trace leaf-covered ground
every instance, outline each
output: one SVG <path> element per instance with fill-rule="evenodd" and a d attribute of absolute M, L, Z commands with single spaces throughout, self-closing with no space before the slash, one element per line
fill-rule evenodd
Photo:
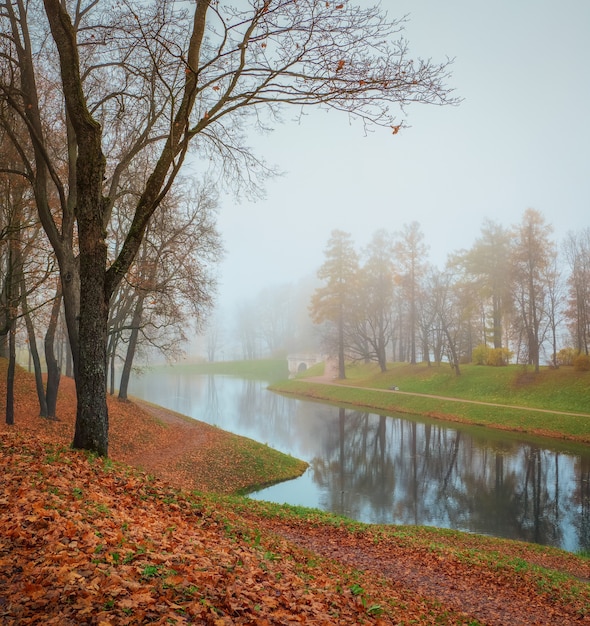
<path fill-rule="evenodd" d="M 111 462 L 70 450 L 74 400 L 72 381 L 63 381 L 58 423 L 38 418 L 31 378 L 20 372 L 15 427 L 0 427 L 0 624 L 235 624 L 590 624 L 590 561 L 561 551 L 445 531 L 396 527 L 369 527 L 307 512 L 303 515 L 263 503 L 209 494 L 191 495 L 190 489 L 228 493 L 243 488 L 247 480 L 261 481 L 256 469 L 244 477 L 249 452 L 242 454 L 239 440 L 221 431 L 154 408 L 158 420 L 134 404 L 111 403 Z M 6 396 L 0 382 L 0 403 Z"/>

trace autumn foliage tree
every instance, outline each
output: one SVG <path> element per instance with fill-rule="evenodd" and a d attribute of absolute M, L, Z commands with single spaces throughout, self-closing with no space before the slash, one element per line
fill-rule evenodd
<path fill-rule="evenodd" d="M 490 339 L 495 349 L 501 349 L 504 345 L 506 326 L 505 321 L 512 307 L 512 265 L 511 261 L 512 249 L 512 232 L 498 224 L 486 219 L 481 229 L 481 234 L 472 247 L 464 253 L 459 255 L 457 260 L 463 267 L 468 277 L 473 281 L 478 293 L 481 297 L 483 311 L 486 321 L 486 340 Z"/>
<path fill-rule="evenodd" d="M 587 356 L 590 352 L 590 228 L 587 228 L 577 233 L 570 232 L 567 236 L 564 245 L 566 261 L 570 269 L 570 275 L 568 281 L 568 297 L 567 318 L 573 345 L 576 351 Z"/>
<path fill-rule="evenodd" d="M 310 313 L 315 324 L 329 323 L 326 335 L 327 347 L 338 355 L 338 378 L 345 379 L 345 359 L 347 352 L 347 346 L 345 330 L 353 315 L 355 294 L 357 285 L 359 266 L 358 256 L 355 250 L 350 234 L 340 230 L 333 230 L 325 250 L 325 261 L 318 271 L 316 276 L 325 283 L 315 291 L 311 298 Z"/>

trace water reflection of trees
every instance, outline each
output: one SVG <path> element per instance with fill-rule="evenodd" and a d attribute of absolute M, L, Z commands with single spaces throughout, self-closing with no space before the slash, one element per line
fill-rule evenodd
<path fill-rule="evenodd" d="M 580 545 L 587 545 L 590 534 L 590 464 L 587 459 L 583 462 L 585 473 L 578 491 L 564 491 L 564 475 L 571 480 L 575 457 L 516 441 L 500 443 L 475 438 L 451 428 L 342 409 L 337 409 L 337 417 L 327 421 L 322 453 L 312 463 L 314 481 L 321 487 L 325 500 L 322 505 L 331 510 L 369 521 L 437 525 L 560 546 L 565 542 L 564 529 L 574 518 L 578 519 L 577 531 Z"/>
<path fill-rule="evenodd" d="M 577 473 L 576 471 L 577 481 L 576 490 L 573 499 L 575 505 L 579 513 L 574 522 L 579 538 L 579 547 L 587 552 L 590 552 L 590 457 L 582 457 L 577 459 Z"/>
<path fill-rule="evenodd" d="M 590 455 L 543 449 L 529 442 L 520 442 L 510 435 L 476 434 L 435 423 L 428 423 L 335 408 L 326 404 L 301 401 L 266 391 L 266 383 L 228 377 L 148 376 L 142 378 L 140 391 L 133 388 L 132 393 L 233 432 L 245 435 L 306 460 L 312 459 L 312 477 L 318 488 L 318 506 L 362 520 L 385 523 L 429 524 L 582 549 L 590 550 Z M 285 501 L 289 487 L 286 483 L 281 498 Z"/>
<path fill-rule="evenodd" d="M 312 463 L 315 481 L 322 485 L 332 486 L 327 492 L 329 500 L 323 504 L 332 511 L 358 518 L 362 507 L 368 506 L 377 511 L 388 505 L 393 505 L 395 478 L 393 459 L 387 454 L 386 427 L 386 416 L 379 416 L 376 420 L 369 413 L 347 412 L 341 407 L 338 411 L 337 428 L 333 427 L 327 431 L 324 440 L 324 453 L 322 457 L 316 457 Z"/>
<path fill-rule="evenodd" d="M 239 432 L 280 449 L 286 449 L 293 439 L 295 406 L 293 400 L 265 391 L 266 383 L 262 381 L 229 377 L 211 376 L 207 378 L 207 395 L 205 404 L 201 410 L 205 420 L 233 432 Z"/>

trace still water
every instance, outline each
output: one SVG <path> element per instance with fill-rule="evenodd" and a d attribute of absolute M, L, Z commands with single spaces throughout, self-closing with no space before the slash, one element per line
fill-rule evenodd
<path fill-rule="evenodd" d="M 308 462 L 310 467 L 302 477 L 251 494 L 252 498 L 319 508 L 371 523 L 427 525 L 481 533 L 561 547 L 569 551 L 590 550 L 590 446 L 566 446 L 548 439 L 535 439 L 478 428 L 462 428 L 442 422 L 374 414 L 285 397 L 267 390 L 265 382 L 222 376 L 207 376 L 178 373 L 172 368 L 164 372 L 148 373 L 131 381 L 131 394 L 232 432 L 249 437 Z"/>

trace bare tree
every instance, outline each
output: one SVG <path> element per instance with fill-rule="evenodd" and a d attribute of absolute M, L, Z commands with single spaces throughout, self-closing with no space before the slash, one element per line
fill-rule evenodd
<path fill-rule="evenodd" d="M 8 334 L 8 363 L 6 385 L 6 398 L 5 421 L 8 425 L 14 425 L 14 392 L 16 357 L 16 347 L 15 342 L 19 300 L 19 288 L 21 277 L 21 268 L 19 262 L 21 244 L 20 239 L 20 233 L 22 214 L 22 198 L 19 193 L 13 195 L 13 189 L 9 187 L 9 194 L 5 206 L 8 210 L 6 224 L 7 240 L 4 278 L 2 288 L 5 311 L 5 326 L 2 330 L 4 334 Z"/>
<path fill-rule="evenodd" d="M 309 304 L 311 296 L 317 284 L 315 277 L 308 277 L 296 283 L 284 283 L 265 288 L 241 305 L 235 327 L 245 354 L 247 346 L 257 346 L 256 355 L 275 356 L 292 352 L 299 353 L 320 351 L 317 339 L 317 329 L 312 322 L 309 315 Z M 213 328 L 208 339 L 213 343 L 208 350 L 208 359 L 218 348 L 220 329 Z"/>
<path fill-rule="evenodd" d="M 219 315 L 212 317 L 207 325 L 206 332 L 206 344 L 207 362 L 214 362 L 218 359 L 220 351 L 223 354 L 222 350 L 224 333 L 223 332 L 223 328 L 220 322 Z"/>
<path fill-rule="evenodd" d="M 570 332 L 574 347 L 579 353 L 589 354 L 590 348 L 590 227 L 578 233 L 569 232 L 564 244 L 566 259 L 570 269 L 570 275 L 568 280 L 569 294 L 567 314 Z"/>
<path fill-rule="evenodd" d="M 132 267 L 126 283 L 133 282 L 131 311 L 125 326 L 126 333 L 125 342 L 127 346 L 119 389 L 119 399 L 126 400 L 131 369 L 137 348 L 142 342 L 164 354 L 168 358 L 173 358 L 181 349 L 181 344 L 187 340 L 185 329 L 192 327 L 198 332 L 203 327 L 206 317 L 212 306 L 215 287 L 215 265 L 222 251 L 219 236 L 213 222 L 216 205 L 216 196 L 210 187 L 204 186 L 199 189 L 187 184 L 182 193 L 173 190 L 162 203 L 161 208 L 149 225 L 138 256 Z"/>
<path fill-rule="evenodd" d="M 294 330 L 293 316 L 295 308 L 292 296 L 292 285 L 284 284 L 264 289 L 257 297 L 256 305 L 258 309 L 258 324 L 261 337 L 266 347 L 267 354 L 275 355 L 281 350 L 285 350 L 290 332 Z"/>
<path fill-rule="evenodd" d="M 450 268 L 442 272 L 436 272 L 433 276 L 432 288 L 435 302 L 436 324 L 444 339 L 443 347 L 446 351 L 449 362 L 457 377 L 461 374 L 460 365 L 461 349 L 460 351 L 461 331 L 463 317 L 461 309 L 460 284 L 457 276 Z"/>
<path fill-rule="evenodd" d="M 251 0 L 237 9 L 221 1 L 197 0 L 193 9 L 163 0 L 122 3 L 106 8 L 101 1 L 75 2 L 44 0 L 42 6 L 2 0 L 3 59 L 11 66 L 5 75 L 18 76 L 19 85 L 3 79 L 0 92 L 27 124 L 34 159 L 22 157 L 34 189 L 39 214 L 59 263 L 67 324 L 74 362 L 78 402 L 73 446 L 108 454 L 108 416 L 106 402 L 107 325 L 111 298 L 139 250 L 146 228 L 181 169 L 191 141 L 202 156 L 217 158 L 219 176 L 233 173 L 238 184 L 255 186 L 255 172 L 264 172 L 263 164 L 248 151 L 242 131 L 248 119 L 263 127 L 274 121 L 281 105 L 301 106 L 316 105 L 336 109 L 371 124 L 399 129 L 388 107 L 416 102 L 443 104 L 452 101 L 444 84 L 449 65 L 409 59 L 405 41 L 398 36 L 403 22 L 387 19 L 377 8 L 306 0 Z M 149 174 L 136 202 L 125 241 L 114 257 L 108 237 L 112 208 L 120 197 L 120 176 L 146 148 L 153 151 Z M 59 218 L 49 203 L 50 188 L 59 200 Z M 44 115 L 62 123 L 58 134 Z M 116 143 L 117 136 L 125 131 L 129 141 Z M 47 97 L 52 88 L 56 98 Z"/>
<path fill-rule="evenodd" d="M 557 252 L 554 250 L 545 269 L 545 278 L 547 289 L 547 331 L 549 335 L 551 343 L 551 365 L 556 368 L 559 367 L 558 358 L 558 331 L 563 321 L 565 310 L 564 302 L 565 292 L 565 287 L 563 277 Z"/>
<path fill-rule="evenodd" d="M 241 347 L 242 353 L 243 360 L 252 360 L 260 357 L 261 353 L 261 340 L 258 313 L 258 309 L 254 300 L 241 302 L 237 307 L 236 314 L 236 321 L 235 333 L 237 341 Z"/>
<path fill-rule="evenodd" d="M 436 279 L 437 273 L 431 265 L 427 265 L 421 281 L 417 308 L 418 318 L 418 332 L 422 345 L 422 358 L 430 367 L 431 363 L 431 353 L 436 363 L 440 363 L 442 354 L 443 337 L 439 326 L 436 322 L 437 311 L 433 285 L 436 284 Z"/>

